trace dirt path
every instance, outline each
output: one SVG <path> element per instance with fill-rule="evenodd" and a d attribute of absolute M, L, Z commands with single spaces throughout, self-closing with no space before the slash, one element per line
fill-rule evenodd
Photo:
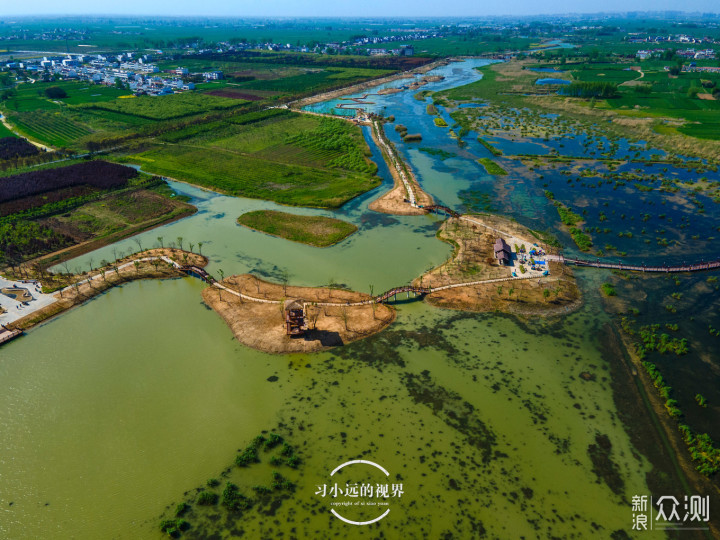
<path fill-rule="evenodd" d="M 373 121 L 371 129 L 373 140 L 380 149 L 394 179 L 394 187 L 374 201 L 369 205 L 369 209 L 377 212 L 400 215 L 422 215 L 426 213 L 420 206 L 428 206 L 434 203 L 432 197 L 421 189 L 416 179 L 409 168 L 405 170 L 404 164 L 391 145 L 386 139 L 382 129 L 382 124 Z"/>

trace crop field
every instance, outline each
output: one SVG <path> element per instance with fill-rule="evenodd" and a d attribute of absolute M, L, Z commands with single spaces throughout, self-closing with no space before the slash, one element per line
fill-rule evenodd
<path fill-rule="evenodd" d="M 573 78 L 579 81 L 588 82 L 611 82 L 617 84 L 632 80 L 640 79 L 641 75 L 639 72 L 631 69 L 629 64 L 597 63 L 599 64 L 584 64 L 578 69 L 571 71 Z"/>
<path fill-rule="evenodd" d="M 188 92 L 163 96 L 142 96 L 131 99 L 119 99 L 99 104 L 85 106 L 91 109 L 107 111 L 153 120 L 164 120 L 189 116 L 215 110 L 229 109 L 241 105 L 242 101 L 229 99 L 202 94 Z"/>
<path fill-rule="evenodd" d="M 35 155 L 39 153 L 39 149 L 24 139 L 16 137 L 0 137 L 0 160 L 10 159 Z"/>
<path fill-rule="evenodd" d="M 128 162 L 141 164 L 145 171 L 168 176 L 215 189 L 232 195 L 267 199 L 290 205 L 325 207 L 337 207 L 352 198 L 378 185 L 379 181 L 374 175 L 377 167 L 367 158 L 368 150 L 359 128 L 341 120 L 327 119 L 275 110 L 271 110 L 242 116 L 216 123 L 206 130 L 197 125 L 187 129 L 186 138 L 171 136 L 178 143 L 159 146 L 124 158 Z"/>
<path fill-rule="evenodd" d="M 0 202 L 8 201 L 37 194 L 78 185 L 89 185 L 101 189 L 113 189 L 126 185 L 129 180 L 138 174 L 135 169 L 113 163 L 102 161 L 90 161 L 68 166 L 34 171 L 6 177 L 0 184 Z"/>
<path fill-rule="evenodd" d="M 319 91 L 329 86 L 350 82 L 364 80 L 368 78 L 386 75 L 393 71 L 385 70 L 358 68 L 328 68 L 318 71 L 313 71 L 293 76 L 276 79 L 266 80 L 259 79 L 239 84 L 238 87 L 244 89 L 267 90 L 284 93 L 298 93 Z"/>
<path fill-rule="evenodd" d="M 17 125 L 20 130 L 28 136 L 58 147 L 70 145 L 75 141 L 91 133 L 89 129 L 82 125 L 74 122 L 58 112 L 44 111 L 37 110 L 33 112 L 22 112 L 13 114 L 10 118 L 11 122 Z"/>
<path fill-rule="evenodd" d="M 58 109 L 65 105 L 75 105 L 87 103 L 98 103 L 113 100 L 123 95 L 131 95 L 130 91 L 101 85 L 97 85 L 86 82 L 70 82 L 37 83 L 33 84 L 25 83 L 18 86 L 16 95 L 7 100 L 4 104 L 8 109 L 16 111 L 26 111 Z M 45 90 L 51 87 L 58 87 L 65 91 L 68 96 L 64 98 L 50 99 L 45 94 Z"/>
<path fill-rule="evenodd" d="M 720 139 L 720 101 L 698 98 L 692 92 L 709 93 L 720 84 L 720 75 L 705 73 L 681 73 L 676 77 L 672 77 L 663 69 L 645 72 L 645 77 L 637 81 L 643 83 L 642 87 L 620 86 L 620 97 L 602 102 L 600 107 L 613 109 L 622 114 L 633 116 L 667 117 L 685 120 L 687 123 L 677 130 L 687 135 L 707 139 Z M 703 84 L 709 87 L 704 89 Z"/>
<path fill-rule="evenodd" d="M 268 79 L 275 79 L 304 74 L 308 68 L 267 63 L 261 63 L 190 58 L 176 61 L 164 61 L 157 64 L 161 70 L 172 70 L 183 66 L 193 73 L 222 70 L 226 81 L 231 81 L 235 78 L 240 78 Z"/>
<path fill-rule="evenodd" d="M 448 36 L 444 38 L 434 38 L 417 41 L 405 41 L 401 43 L 392 43 L 366 46 L 365 48 L 377 48 L 381 47 L 390 49 L 399 48 L 401 44 L 414 46 L 416 55 L 433 56 L 477 55 L 509 49 L 518 50 L 527 50 L 535 40 L 528 38 L 502 38 L 498 36 L 486 36 L 477 37 L 459 36 Z"/>

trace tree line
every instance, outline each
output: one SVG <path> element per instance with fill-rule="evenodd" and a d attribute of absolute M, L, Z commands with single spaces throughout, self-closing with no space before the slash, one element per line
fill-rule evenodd
<path fill-rule="evenodd" d="M 12 159 L 20 157 L 25 157 L 37 154 L 39 152 L 38 148 L 33 145 L 23 138 L 13 137 L 4 137 L 0 139 L 0 160 Z"/>
<path fill-rule="evenodd" d="M 138 175 L 137 171 L 133 168 L 104 161 L 91 161 L 68 166 L 41 170 L 0 178 L 0 202 L 4 202 L 34 195 L 41 193 L 78 185 L 88 185 L 102 189 L 109 189 L 116 188 L 126 185 L 129 179 Z"/>

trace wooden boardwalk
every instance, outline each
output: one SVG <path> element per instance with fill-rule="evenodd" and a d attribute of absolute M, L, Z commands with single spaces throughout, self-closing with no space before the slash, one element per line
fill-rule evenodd
<path fill-rule="evenodd" d="M 648 266 L 644 264 L 640 265 L 617 263 L 602 262 L 598 259 L 595 261 L 564 257 L 565 256 L 549 255 L 546 258 L 565 264 L 571 264 L 582 267 L 590 267 L 641 272 L 662 273 L 687 272 L 694 272 L 720 269 L 720 259 L 709 261 L 702 261 L 698 263 L 678 265 Z"/>

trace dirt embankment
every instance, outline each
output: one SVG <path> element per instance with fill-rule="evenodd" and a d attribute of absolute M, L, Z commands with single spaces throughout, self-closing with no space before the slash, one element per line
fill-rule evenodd
<path fill-rule="evenodd" d="M 246 295 L 276 303 L 265 303 L 246 300 L 215 287 L 208 287 L 203 292 L 203 300 L 224 319 L 238 340 L 248 346 L 265 352 L 276 353 L 316 352 L 371 336 L 387 327 L 395 319 L 395 309 L 382 304 L 357 306 L 334 305 L 330 306 L 314 305 L 324 303 L 342 304 L 357 302 L 369 299 L 368 295 L 356 292 L 326 288 L 294 287 L 266 282 L 248 274 L 226 278 L 221 284 Z M 294 299 L 305 305 L 308 330 L 304 335 L 296 337 L 286 336 L 285 315 L 282 303 L 287 299 Z"/>
<path fill-rule="evenodd" d="M 580 306 L 580 293 L 570 269 L 561 264 L 552 261 L 548 262 L 549 275 L 529 277 L 530 270 L 523 274 L 516 259 L 512 267 L 500 266 L 495 257 L 493 245 L 498 237 L 505 239 L 513 250 L 515 245 L 524 245 L 529 252 L 535 242 L 547 251 L 548 247 L 543 245 L 527 228 L 499 216 L 486 215 L 480 216 L 472 215 L 472 219 L 479 223 L 456 219 L 450 219 L 445 222 L 438 233 L 438 238 L 454 246 L 454 252 L 448 261 L 413 281 L 414 285 L 437 287 L 482 281 L 503 280 L 445 289 L 432 293 L 425 299 L 431 304 L 439 307 L 470 311 L 499 311 L 523 315 L 548 315 L 564 313 Z M 516 272 L 520 279 L 512 279 L 511 270 Z"/>
<path fill-rule="evenodd" d="M 394 183 L 393 188 L 369 204 L 369 209 L 381 213 L 400 215 L 422 215 L 426 213 L 423 209 L 412 206 L 408 201 L 408 192 L 398 167 L 402 167 L 401 159 L 387 140 L 381 140 L 373 125 L 371 133 L 376 146 L 380 149 L 391 173 Z M 434 204 L 432 197 L 422 190 L 410 168 L 405 164 L 405 169 L 408 173 L 406 177 L 408 183 L 413 192 L 418 205 L 426 206 Z M 382 124 L 376 124 L 378 130 L 382 130 Z M 388 151 L 393 154 L 388 156 Z"/>
<path fill-rule="evenodd" d="M 192 265 L 203 268 L 209 261 L 204 256 L 176 249 L 164 248 L 166 249 L 151 249 L 119 260 L 102 268 L 84 274 L 42 275 L 29 276 L 40 280 L 45 287 L 61 288 L 54 295 L 57 301 L 7 325 L 11 328 L 26 330 L 75 306 L 80 304 L 117 285 L 139 279 L 156 279 L 180 277 L 185 275 L 173 265 L 159 258 L 164 256 L 181 265 Z M 152 258 L 156 260 L 139 260 Z"/>

